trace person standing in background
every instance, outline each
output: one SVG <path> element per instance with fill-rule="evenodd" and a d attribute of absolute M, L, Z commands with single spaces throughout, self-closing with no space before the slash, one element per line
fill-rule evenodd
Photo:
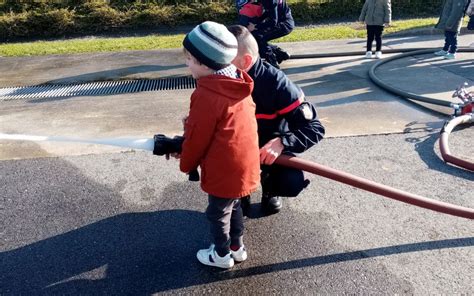
<path fill-rule="evenodd" d="M 368 58 L 372 58 L 372 44 L 375 38 L 376 44 L 375 57 L 379 59 L 382 58 L 382 53 L 381 49 L 382 45 L 382 33 L 384 29 L 384 25 L 389 25 L 391 22 L 391 0 L 366 0 L 362 9 L 359 19 L 359 21 L 366 23 L 367 33 L 367 49 L 365 57 Z"/>
<path fill-rule="evenodd" d="M 269 44 L 269 41 L 275 39 L 288 35 L 293 31 L 295 25 L 290 8 L 285 0 L 237 0 L 236 4 L 239 12 L 239 24 L 246 27 L 252 33 L 258 44 L 260 57 L 264 59 L 274 67 L 279 68 L 279 64 L 283 61 L 289 59 L 290 55 L 285 51 L 276 45 Z"/>
<path fill-rule="evenodd" d="M 462 25 L 462 21 L 464 13 L 468 0 L 445 0 L 438 23 L 435 26 L 436 29 L 444 30 L 445 40 L 444 46 L 441 50 L 434 53 L 435 55 L 444 57 L 446 59 L 455 59 L 457 50 L 457 37 L 460 31 Z"/>

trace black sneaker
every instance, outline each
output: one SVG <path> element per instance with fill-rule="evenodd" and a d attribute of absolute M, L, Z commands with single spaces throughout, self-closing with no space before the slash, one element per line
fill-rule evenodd
<path fill-rule="evenodd" d="M 265 59 L 267 63 L 271 64 L 273 66 L 278 69 L 280 69 L 280 67 L 278 63 L 275 55 L 273 54 L 268 54 Z"/>
<path fill-rule="evenodd" d="M 281 197 L 277 196 L 274 196 L 262 195 L 261 208 L 264 213 L 269 214 L 274 214 L 279 212 L 282 208 L 282 201 Z"/>
<path fill-rule="evenodd" d="M 284 61 L 290 59 L 290 54 L 279 47 L 275 47 L 274 52 L 274 53 L 276 57 L 277 63 L 279 64 Z"/>

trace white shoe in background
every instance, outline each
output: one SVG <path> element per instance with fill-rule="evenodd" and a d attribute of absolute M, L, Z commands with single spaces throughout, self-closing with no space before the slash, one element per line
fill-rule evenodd
<path fill-rule="evenodd" d="M 445 56 L 449 53 L 447 51 L 441 50 L 433 53 L 436 55 L 439 56 Z"/>

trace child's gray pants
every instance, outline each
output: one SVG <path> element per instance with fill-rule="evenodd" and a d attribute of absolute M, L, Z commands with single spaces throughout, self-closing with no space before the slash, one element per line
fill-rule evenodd
<path fill-rule="evenodd" d="M 230 246 L 243 246 L 243 233 L 244 229 L 243 220 L 243 216 L 240 198 L 222 198 L 211 195 L 208 196 L 209 203 L 205 214 L 210 222 L 210 231 L 213 242 L 215 245 L 215 249 L 219 256 L 224 256 L 230 252 Z"/>

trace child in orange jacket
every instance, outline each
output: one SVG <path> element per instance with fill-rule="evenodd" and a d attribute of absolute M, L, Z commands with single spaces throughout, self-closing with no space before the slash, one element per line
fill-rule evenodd
<path fill-rule="evenodd" d="M 231 268 L 235 261 L 244 261 L 248 257 L 243 242 L 243 218 L 240 199 L 248 196 L 259 187 L 260 176 L 259 153 L 255 107 L 251 94 L 253 87 L 253 81 L 246 73 L 239 70 L 231 63 L 237 54 L 237 40 L 223 25 L 207 21 L 197 26 L 187 34 L 183 42 L 187 65 L 197 82 L 197 86 L 191 97 L 189 114 L 185 122 L 184 140 L 180 157 L 180 169 L 184 172 L 189 172 L 201 166 L 201 188 L 209 194 L 206 214 L 209 221 L 213 241 L 209 249 L 198 250 L 197 257 L 202 264 L 224 268 Z"/>

